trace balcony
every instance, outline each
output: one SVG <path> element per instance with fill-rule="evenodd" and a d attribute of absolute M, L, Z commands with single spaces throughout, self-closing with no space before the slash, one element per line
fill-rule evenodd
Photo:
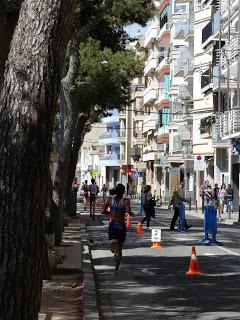
<path fill-rule="evenodd" d="M 219 117 L 216 117 L 216 124 L 215 122 L 212 126 L 212 141 L 213 147 L 218 148 L 216 147 L 221 148 L 226 147 L 230 145 L 231 145 L 231 140 L 223 140 L 221 134 Z"/>
<path fill-rule="evenodd" d="M 155 130 L 156 123 L 158 115 L 157 116 L 157 112 L 154 112 L 149 115 L 145 117 L 143 124 L 143 133 L 145 133 L 151 130 Z"/>
<path fill-rule="evenodd" d="M 183 39 L 184 37 L 184 21 L 181 17 L 180 20 L 179 18 L 175 24 L 175 26 L 173 34 L 173 39 Z"/>
<path fill-rule="evenodd" d="M 188 21 L 184 26 L 184 40 L 187 41 L 191 41 L 189 40 L 193 39 L 194 35 L 194 30 L 193 23 L 192 21 Z"/>
<path fill-rule="evenodd" d="M 226 70 L 229 64 L 231 77 L 237 77 L 237 70 L 236 66 L 237 60 L 239 56 L 240 52 L 240 48 L 238 46 L 238 37 L 236 36 L 231 38 L 229 44 L 227 44 L 223 47 L 222 47 L 220 55 L 220 63 L 222 70 L 223 73 L 227 71 Z"/>
<path fill-rule="evenodd" d="M 114 114 L 116 113 L 113 114 L 110 116 L 103 118 L 102 119 L 102 123 L 106 124 L 115 123 L 119 123 L 119 118 L 118 114 Z"/>
<path fill-rule="evenodd" d="M 174 67 L 173 76 L 178 77 L 183 77 L 184 75 L 184 63 L 182 59 L 180 58 L 182 57 L 180 57 L 176 59 L 174 63 Z"/>
<path fill-rule="evenodd" d="M 130 155 L 133 159 L 135 161 L 139 161 L 142 156 L 142 149 L 138 147 L 134 147 L 130 149 Z"/>
<path fill-rule="evenodd" d="M 119 142 L 119 133 L 115 130 L 111 131 L 109 131 L 99 136 L 99 141 L 98 139 L 99 144 L 105 145 L 114 144 L 118 144 Z"/>
<path fill-rule="evenodd" d="M 119 111 L 119 115 L 118 113 L 119 119 L 125 120 L 123 119 L 126 119 L 126 111 Z"/>
<path fill-rule="evenodd" d="M 240 137 L 240 109 L 236 109 L 234 110 L 230 110 L 225 112 L 219 116 L 217 117 L 216 122 L 220 129 L 220 135 L 222 138 L 224 140 L 236 137 Z"/>
<path fill-rule="evenodd" d="M 160 30 L 157 37 L 157 40 L 160 47 L 169 47 L 170 43 L 170 24 L 168 23 L 166 23 Z"/>
<path fill-rule="evenodd" d="M 153 145 L 149 145 L 143 148 L 143 161 L 154 161 L 155 154 L 157 151 L 157 145 L 155 144 L 151 144 Z"/>
<path fill-rule="evenodd" d="M 133 135 L 133 143 L 134 147 L 136 145 L 144 145 L 146 140 L 146 138 L 144 137 L 142 132 L 135 132 Z"/>
<path fill-rule="evenodd" d="M 133 121 L 136 122 L 143 121 L 145 117 L 145 114 L 144 116 L 143 111 L 141 111 L 135 110 L 133 118 Z"/>
<path fill-rule="evenodd" d="M 189 125 L 179 125 L 178 128 L 178 133 L 180 137 L 182 142 L 184 141 L 188 142 L 190 141 L 192 137 L 192 132 L 191 134 L 192 127 Z"/>
<path fill-rule="evenodd" d="M 179 88 L 179 96 L 180 96 L 182 100 L 192 100 L 193 96 L 193 85 L 194 84 L 190 83 L 187 85 L 180 85 Z"/>
<path fill-rule="evenodd" d="M 167 155 L 163 153 L 164 154 L 159 154 L 155 155 L 154 160 L 154 166 L 157 167 L 166 166 L 168 163 L 168 155 Z"/>
<path fill-rule="evenodd" d="M 143 103 L 144 105 L 149 104 L 151 104 L 156 100 L 158 87 L 159 85 L 155 83 L 156 84 L 151 84 L 146 88 L 144 92 Z"/>
<path fill-rule="evenodd" d="M 170 73 L 170 68 L 169 57 L 164 57 L 166 56 L 162 57 L 160 55 L 159 60 L 159 64 L 157 68 L 156 67 L 156 71 L 158 74 L 158 78 L 162 77 L 165 73 Z"/>
<path fill-rule="evenodd" d="M 226 19 L 228 16 L 230 10 L 230 16 L 231 16 L 238 10 L 239 2 L 238 0 L 223 0 L 220 2 L 221 6 L 221 10 L 223 18 Z"/>
<path fill-rule="evenodd" d="M 147 47 L 151 47 L 151 44 L 153 40 L 155 40 L 158 34 L 159 28 L 158 30 L 158 26 L 154 23 L 152 23 L 149 27 L 149 28 L 145 36 L 144 43 L 144 47 L 147 48 Z"/>
<path fill-rule="evenodd" d="M 184 71 L 183 72 L 184 80 L 186 80 L 186 81 L 193 78 L 193 60 L 187 60 L 184 64 L 184 68 L 183 66 Z"/>
<path fill-rule="evenodd" d="M 169 106 L 169 95 L 167 90 L 164 89 L 166 88 L 161 88 L 158 90 L 156 102 L 156 107 L 164 107 Z"/>
<path fill-rule="evenodd" d="M 181 152 L 181 154 L 183 150 L 181 149 L 183 148 L 181 139 L 179 135 L 175 135 L 173 138 L 172 145 L 172 153 L 179 152 L 177 153 Z"/>
<path fill-rule="evenodd" d="M 153 71 L 157 68 L 158 64 L 158 62 L 159 52 L 152 52 L 149 56 L 145 63 L 144 74 L 144 76 L 146 76 L 150 75 L 152 71 Z"/>
<path fill-rule="evenodd" d="M 126 130 L 124 129 L 120 129 L 119 136 L 119 142 L 125 142 L 126 140 Z"/>
<path fill-rule="evenodd" d="M 100 158 L 99 162 L 99 166 L 120 166 L 121 162 L 120 164 L 120 154 L 116 154 L 114 151 L 113 153 L 106 155 Z"/>
<path fill-rule="evenodd" d="M 162 125 L 161 127 L 159 126 L 156 127 L 156 132 L 155 130 L 154 136 L 160 136 L 165 134 L 169 134 L 169 126 L 167 125 Z"/>

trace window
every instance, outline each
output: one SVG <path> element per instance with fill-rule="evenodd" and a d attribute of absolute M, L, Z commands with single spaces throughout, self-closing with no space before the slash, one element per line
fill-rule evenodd
<path fill-rule="evenodd" d="M 181 3 L 175 3 L 174 13 L 180 13 L 178 14 L 182 13 L 186 13 L 187 11 L 187 4 Z"/>

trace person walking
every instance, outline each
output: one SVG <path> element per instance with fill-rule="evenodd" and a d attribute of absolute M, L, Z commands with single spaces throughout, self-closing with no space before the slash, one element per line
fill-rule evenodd
<path fill-rule="evenodd" d="M 110 249 L 113 254 L 114 252 L 115 264 L 115 275 L 117 275 L 122 258 L 122 250 L 126 237 L 126 232 L 125 215 L 128 214 L 134 216 L 132 212 L 131 213 L 130 199 L 124 197 L 125 192 L 125 188 L 123 184 L 118 184 L 114 191 L 114 195 L 106 201 L 103 209 L 102 214 L 110 214 L 110 221 L 108 230 L 108 234 L 110 243 Z"/>
<path fill-rule="evenodd" d="M 88 181 L 86 179 L 84 183 L 82 186 L 83 194 L 84 210 L 85 211 L 86 211 L 87 203 L 88 203 L 89 191 Z"/>
<path fill-rule="evenodd" d="M 91 180 L 91 184 L 89 188 L 90 196 L 90 218 L 91 216 L 94 221 L 95 219 L 95 210 L 97 195 L 99 192 L 99 188 L 96 184 L 95 179 L 92 178 Z"/>
<path fill-rule="evenodd" d="M 228 186 L 226 190 L 226 205 L 229 219 L 231 219 L 231 213 L 233 213 L 233 198 L 234 192 L 232 186 L 231 188 L 231 184 L 228 184 Z"/>
<path fill-rule="evenodd" d="M 153 201 L 153 197 L 151 191 L 151 186 L 149 185 L 147 185 L 144 190 L 143 199 L 143 207 L 145 214 L 145 216 L 143 220 L 142 221 L 142 225 L 146 220 L 147 222 L 147 229 L 149 229 L 150 223 L 150 221 L 152 217 L 155 218 L 155 211 L 154 207 L 156 204 L 154 199 Z"/>
<path fill-rule="evenodd" d="M 101 190 L 103 199 L 103 206 L 105 204 L 106 200 L 107 192 L 107 188 L 105 184 L 103 184 L 103 186 Z"/>
<path fill-rule="evenodd" d="M 219 193 L 220 189 L 217 183 L 215 183 L 215 184 L 212 195 L 213 204 L 218 211 L 219 205 Z"/>
<path fill-rule="evenodd" d="M 219 192 L 219 221 L 221 221 L 221 217 L 224 212 L 225 203 L 226 199 L 226 193 L 227 195 L 226 189 L 226 185 L 227 184 L 223 183 Z"/>
<path fill-rule="evenodd" d="M 180 217 L 182 218 L 180 219 L 185 221 L 181 221 L 180 226 L 185 229 L 191 228 L 191 226 L 187 224 L 187 222 L 185 218 L 185 209 L 184 202 L 190 202 L 190 200 L 185 198 L 184 191 L 184 182 L 181 182 L 178 189 L 174 191 L 172 198 L 170 202 L 170 205 L 173 205 L 174 210 L 174 214 L 172 220 L 171 219 L 170 231 L 175 231 L 175 224 L 177 220 L 180 216 L 180 210 L 183 215 L 183 217 Z"/>

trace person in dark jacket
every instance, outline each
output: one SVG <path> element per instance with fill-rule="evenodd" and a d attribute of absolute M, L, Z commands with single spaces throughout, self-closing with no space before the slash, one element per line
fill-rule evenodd
<path fill-rule="evenodd" d="M 151 191 L 151 186 L 149 185 L 147 185 L 144 190 L 143 199 L 143 207 L 145 212 L 145 216 L 143 220 L 142 221 L 142 225 L 146 220 L 147 222 L 147 229 L 149 229 L 150 223 L 150 221 L 152 217 L 155 218 L 154 200 L 153 199 Z"/>

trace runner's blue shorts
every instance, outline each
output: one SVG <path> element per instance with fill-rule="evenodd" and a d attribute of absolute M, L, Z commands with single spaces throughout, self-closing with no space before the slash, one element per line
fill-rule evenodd
<path fill-rule="evenodd" d="M 120 245 L 123 245 L 124 242 L 126 237 L 126 226 L 124 220 L 123 222 L 121 221 L 112 220 L 109 225 L 108 233 L 110 241 L 117 240 Z"/>

